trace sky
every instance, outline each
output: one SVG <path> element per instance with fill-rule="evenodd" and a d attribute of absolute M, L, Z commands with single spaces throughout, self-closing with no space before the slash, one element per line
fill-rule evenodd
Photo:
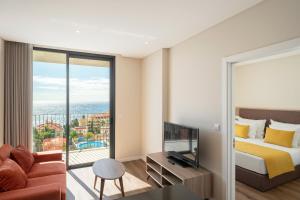
<path fill-rule="evenodd" d="M 90 66 L 74 65 L 70 64 L 70 103 L 90 103 L 109 102 L 109 67 L 98 67 Z M 66 102 L 66 65 L 53 63 L 39 62 L 33 61 L 33 100 L 34 104 L 58 104 Z"/>

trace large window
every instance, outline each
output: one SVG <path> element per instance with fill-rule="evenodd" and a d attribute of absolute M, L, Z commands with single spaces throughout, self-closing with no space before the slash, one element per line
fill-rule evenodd
<path fill-rule="evenodd" d="M 101 158 L 110 157 L 114 157 L 114 64 L 114 57 L 61 51 L 54 51 L 42 49 L 35 49 L 33 54 L 33 142 L 34 151 L 41 151 L 60 150 L 64 151 L 64 158 L 69 166 L 80 166 L 89 164 Z"/>

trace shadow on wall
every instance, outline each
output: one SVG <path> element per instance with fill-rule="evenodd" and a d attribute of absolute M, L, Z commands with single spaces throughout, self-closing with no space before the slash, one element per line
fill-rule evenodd
<path fill-rule="evenodd" d="M 223 179 L 222 174 L 221 174 L 223 170 L 222 169 L 222 136 L 220 132 L 214 131 L 208 131 L 200 130 L 199 141 L 200 159 L 199 157 L 200 163 L 200 165 L 210 170 L 213 174 L 213 179 L 212 181 L 213 187 L 212 195 L 219 195 L 217 196 L 213 196 L 214 199 L 222 199 L 222 194 L 220 193 L 216 194 L 215 191 L 222 191 L 223 189 L 222 187 L 225 182 Z"/>

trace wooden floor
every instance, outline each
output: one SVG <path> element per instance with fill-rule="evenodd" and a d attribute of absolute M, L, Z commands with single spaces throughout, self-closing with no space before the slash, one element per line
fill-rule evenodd
<path fill-rule="evenodd" d="M 92 200 L 99 199 L 100 180 L 99 178 L 96 185 L 96 189 L 93 188 L 94 179 L 94 175 L 92 171 L 92 167 L 88 167 L 84 168 L 74 169 L 68 171 L 67 176 L 67 200 Z M 141 160 L 135 160 L 137 161 L 124 162 L 126 172 L 123 178 L 124 189 L 125 191 L 125 196 L 128 196 L 151 190 L 151 189 L 158 188 L 157 184 L 153 180 L 149 179 L 147 182 L 147 175 L 145 172 L 145 162 Z M 104 192 L 104 196 L 103 200 L 112 200 L 117 199 L 121 197 L 121 193 L 119 189 L 119 185 L 118 181 L 114 182 L 109 180 L 105 182 Z"/>
<path fill-rule="evenodd" d="M 236 200 L 300 200 L 300 179 L 297 179 L 297 180 L 290 182 L 266 192 L 261 192 L 240 182 L 236 182 Z"/>
<path fill-rule="evenodd" d="M 154 181 L 151 179 L 149 179 L 147 180 L 148 175 L 146 173 L 146 163 L 142 160 L 141 159 L 139 160 L 131 161 L 127 162 L 123 162 L 124 166 L 125 164 L 126 172 L 131 174 L 141 180 L 147 183 L 152 187 L 148 188 L 147 189 L 147 190 L 152 189 L 159 188 L 158 184 Z"/>
<path fill-rule="evenodd" d="M 67 176 L 67 200 L 94 200 L 99 198 L 99 194 L 100 180 L 97 182 L 96 189 L 93 188 L 94 175 L 91 167 L 69 170 Z M 242 183 L 236 181 L 236 200 L 300 200 L 300 179 L 296 180 L 288 183 L 266 192 L 261 192 Z M 145 172 L 145 162 L 141 160 L 135 160 L 137 161 L 124 162 L 126 169 L 126 173 L 123 178 L 125 193 L 126 197 L 127 196 L 147 191 L 153 189 L 158 188 L 158 185 L 150 178 L 147 182 L 147 175 Z M 104 200 L 110 200 L 117 199 L 121 197 L 118 182 L 107 181 L 104 188 Z"/>

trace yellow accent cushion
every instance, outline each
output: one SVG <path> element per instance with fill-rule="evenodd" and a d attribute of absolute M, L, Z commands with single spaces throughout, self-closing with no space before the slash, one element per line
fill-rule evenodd
<path fill-rule="evenodd" d="M 296 131 L 289 131 L 279 130 L 268 128 L 267 128 L 264 140 L 264 142 L 278 145 L 291 148 L 292 147 L 292 143 L 295 132 Z"/>
<path fill-rule="evenodd" d="M 249 136 L 248 137 L 249 133 L 249 130 L 250 126 L 248 125 L 244 125 L 236 124 L 235 127 L 235 136 L 243 138 L 248 138 Z"/>

